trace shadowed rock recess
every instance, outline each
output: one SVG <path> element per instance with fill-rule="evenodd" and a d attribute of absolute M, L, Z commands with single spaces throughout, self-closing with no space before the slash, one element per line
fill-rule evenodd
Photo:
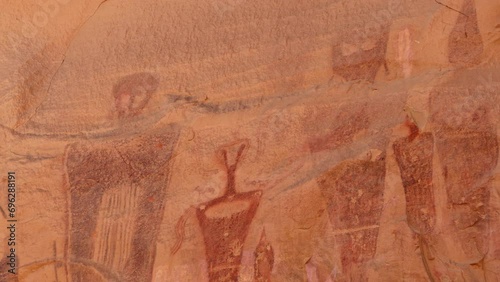
<path fill-rule="evenodd" d="M 209 282 L 460 281 L 500 282 L 500 120 L 500 2 L 488 0 L 209 0 L 205 1 L 185 0 L 56 0 L 22 1 L 0 0 L 0 171 L 2 188 L 0 195 L 0 282 L 20 281 L 91 282 L 107 281 L 128 282 Z"/>

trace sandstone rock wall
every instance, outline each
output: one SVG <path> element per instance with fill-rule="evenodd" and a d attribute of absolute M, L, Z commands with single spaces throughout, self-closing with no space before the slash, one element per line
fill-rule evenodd
<path fill-rule="evenodd" d="M 55 0 L 25 1 L 0 0 L 3 15 L 0 19 L 0 164 L 2 177 L 1 212 L 6 227 L 8 218 L 8 171 L 16 172 L 16 274 L 9 273 L 9 229 L 0 228 L 1 268 L 0 281 L 496 281 L 500 280 L 500 181 L 499 177 L 500 3 L 489 0 L 377 0 L 363 1 L 331 0 L 215 0 L 203 1 Z"/>

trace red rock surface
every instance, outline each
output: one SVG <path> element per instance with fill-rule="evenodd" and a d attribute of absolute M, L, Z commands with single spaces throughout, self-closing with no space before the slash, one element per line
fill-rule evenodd
<path fill-rule="evenodd" d="M 2 176 L 0 246 L 0 281 L 311 281 L 500 281 L 500 180 L 498 131 L 500 112 L 500 4 L 490 0 L 376 0 L 364 1 L 330 0 L 305 1 L 223 0 L 196 1 L 60 0 L 23 1 L 1 0 L 2 14 L 0 21 L 0 167 Z M 16 193 L 14 218 L 8 204 L 9 172 L 15 172 Z M 15 274 L 9 273 L 12 231 L 8 228 L 15 218 Z"/>

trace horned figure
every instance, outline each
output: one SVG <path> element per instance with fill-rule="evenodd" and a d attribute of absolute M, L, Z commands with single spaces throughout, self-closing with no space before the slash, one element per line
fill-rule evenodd
<path fill-rule="evenodd" d="M 247 192 L 236 192 L 235 178 L 237 166 L 242 156 L 244 151 L 248 146 L 247 142 L 240 143 L 232 164 L 230 164 L 228 153 L 229 147 L 233 147 L 233 144 L 226 146 L 219 150 L 219 155 L 221 156 L 227 172 L 227 182 L 224 194 L 220 197 L 199 205 L 196 209 L 196 214 L 203 236 L 205 247 L 209 281 L 238 281 L 239 270 L 241 263 L 243 247 L 251 223 L 256 213 L 262 193 L 261 189 Z M 173 255 L 179 249 L 183 238 L 183 226 L 187 219 L 185 214 L 179 221 L 177 228 L 177 233 L 180 238 L 172 250 Z"/>

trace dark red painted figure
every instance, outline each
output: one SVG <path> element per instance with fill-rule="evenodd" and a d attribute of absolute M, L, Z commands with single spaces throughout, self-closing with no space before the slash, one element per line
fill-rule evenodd
<path fill-rule="evenodd" d="M 209 281 L 238 281 L 238 275 L 241 262 L 244 241 L 248 233 L 249 227 L 258 207 L 262 193 L 260 190 L 241 193 L 237 193 L 235 187 L 235 172 L 239 161 L 247 144 L 243 144 L 239 146 L 235 160 L 233 164 L 228 163 L 227 149 L 222 149 L 221 152 L 227 171 L 228 176 L 226 190 L 224 195 L 199 206 L 196 212 L 203 235 L 206 248 L 209 276 Z"/>

